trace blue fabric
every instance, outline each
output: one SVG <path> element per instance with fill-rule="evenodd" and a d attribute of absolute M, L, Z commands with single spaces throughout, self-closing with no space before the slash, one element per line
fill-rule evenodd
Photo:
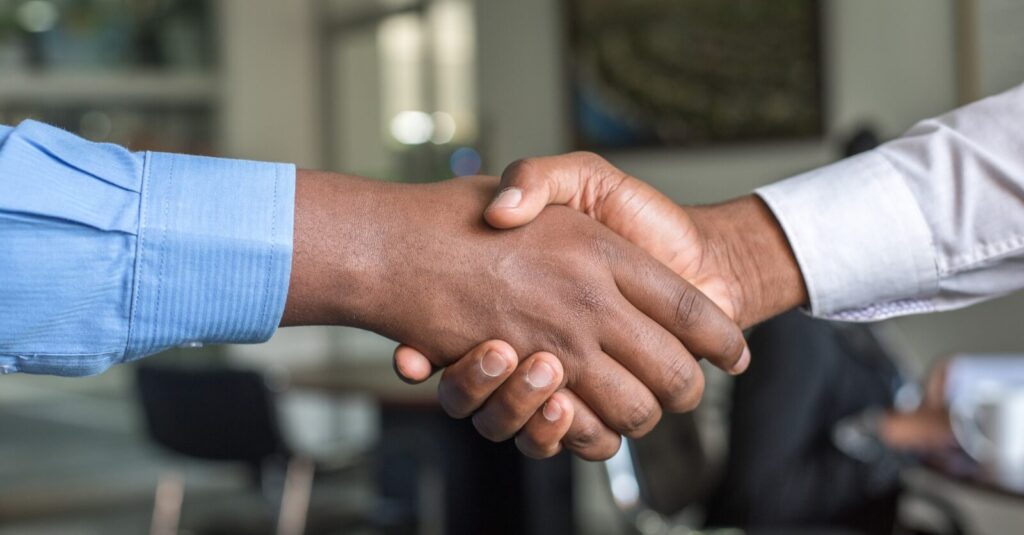
<path fill-rule="evenodd" d="M 98 374 L 114 364 L 137 359 L 171 347 L 191 343 L 248 343 L 264 341 L 274 333 L 283 312 L 291 269 L 295 176 L 295 166 L 149 152 L 132 153 L 116 145 L 91 143 L 62 130 L 28 120 L 15 128 L 0 127 L 0 373 L 18 372 L 72 376 Z"/>

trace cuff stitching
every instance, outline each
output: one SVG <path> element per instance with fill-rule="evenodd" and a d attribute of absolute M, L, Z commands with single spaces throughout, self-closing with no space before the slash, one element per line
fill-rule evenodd
<path fill-rule="evenodd" d="M 874 304 L 863 307 L 844 310 L 824 315 L 823 318 L 844 321 L 878 321 L 901 315 L 928 313 L 937 311 L 938 309 L 934 302 L 928 299 L 913 298 L 882 303 Z"/>
<path fill-rule="evenodd" d="M 1024 249 L 1024 236 L 1013 236 L 1013 237 L 997 242 L 982 245 L 960 255 L 950 258 L 940 270 L 940 275 L 948 276 L 977 267 L 999 259 L 1006 256 L 1012 256 Z"/>
<path fill-rule="evenodd" d="M 158 319 L 161 308 L 161 300 L 166 259 L 168 255 L 164 252 L 160 257 L 157 278 L 157 288 L 153 311 L 153 317 Z M 163 205 L 162 214 L 163 228 L 161 233 L 160 244 L 164 244 L 167 240 L 168 228 L 167 222 L 169 217 L 170 201 L 170 195 L 165 195 Z M 172 190 L 174 179 L 176 158 L 171 158 L 168 173 L 167 186 L 168 190 Z"/>
<path fill-rule="evenodd" d="M 271 274 L 277 246 L 276 221 L 278 198 L 278 187 L 280 180 L 280 168 L 275 165 L 273 192 L 272 198 L 271 223 L 270 243 L 265 270 L 265 281 L 263 295 L 263 304 L 260 316 L 261 322 L 265 324 L 269 321 L 267 317 L 269 313 L 270 289 Z"/>
<path fill-rule="evenodd" d="M 122 361 L 127 358 L 130 353 L 136 334 L 137 317 L 139 312 L 139 304 L 141 289 L 142 260 L 145 249 L 146 236 L 145 227 L 149 205 L 150 191 L 150 178 L 152 158 L 152 153 L 148 151 L 143 156 L 144 160 L 141 184 L 140 204 L 132 286 L 132 296 L 129 314 L 129 321 L 127 338 L 124 350 L 121 356 Z"/>

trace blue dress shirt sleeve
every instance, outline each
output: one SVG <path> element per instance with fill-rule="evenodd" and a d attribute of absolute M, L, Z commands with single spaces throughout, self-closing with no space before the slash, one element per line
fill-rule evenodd
<path fill-rule="evenodd" d="M 62 130 L 28 120 L 15 128 L 0 127 L 0 373 L 18 372 L 72 376 L 97 374 L 117 363 L 133 360 L 179 345 L 194 343 L 248 343 L 264 341 L 274 333 L 283 313 L 291 267 L 295 179 L 295 166 L 149 152 L 133 153 L 116 145 L 91 143 Z"/>

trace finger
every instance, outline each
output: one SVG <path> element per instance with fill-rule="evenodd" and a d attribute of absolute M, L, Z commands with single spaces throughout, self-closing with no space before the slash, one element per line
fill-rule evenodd
<path fill-rule="evenodd" d="M 622 437 L 610 429 L 605 425 L 582 399 L 570 390 L 566 389 L 559 392 L 572 402 L 574 413 L 574 418 L 562 442 L 564 447 L 583 459 L 593 461 L 603 461 L 612 457 L 619 449 Z"/>
<path fill-rule="evenodd" d="M 672 412 L 687 412 L 695 409 L 699 403 L 704 390 L 704 375 L 696 359 L 678 339 L 661 325 L 640 312 L 623 297 L 611 313 L 616 329 L 606 329 L 602 335 L 602 345 L 606 352 L 622 365 L 642 383 L 647 386 L 663 407 Z M 638 436 L 625 433 L 633 439 Z M 586 397 L 577 387 L 577 392 Z"/>
<path fill-rule="evenodd" d="M 740 327 L 706 296 L 693 286 L 666 267 L 636 248 L 631 246 L 632 251 L 619 254 L 611 259 L 612 267 L 617 285 L 624 296 L 640 311 L 661 325 L 682 342 L 692 354 L 708 360 L 717 367 L 732 374 L 742 373 L 749 364 L 750 354 Z"/>
<path fill-rule="evenodd" d="M 540 352 L 531 356 L 520 365 L 511 376 L 484 404 L 473 416 L 473 424 L 483 437 L 496 442 L 506 440 L 514 436 L 562 384 L 563 370 L 560 361 L 553 355 L 546 352 Z"/>
<path fill-rule="evenodd" d="M 430 378 L 438 369 L 420 352 L 412 347 L 401 344 L 395 350 L 393 360 L 393 365 L 396 373 L 400 379 L 410 384 L 418 384 L 423 382 Z"/>
<path fill-rule="evenodd" d="M 658 423 L 662 413 L 658 400 L 645 383 L 628 370 L 616 359 L 603 352 L 599 351 L 586 357 L 586 366 L 569 378 L 568 385 L 579 397 L 586 401 L 588 405 L 607 427 L 620 434 L 635 438 L 645 435 Z"/>
<path fill-rule="evenodd" d="M 517 434 L 515 440 L 517 448 L 526 456 L 536 459 L 550 458 L 560 452 L 562 448 L 561 441 L 568 431 L 574 418 L 574 407 L 569 397 L 560 391 L 554 393 L 534 415 L 530 417 L 523 429 Z"/>
<path fill-rule="evenodd" d="M 519 160 L 509 165 L 503 173 L 497 196 L 485 212 L 485 219 L 495 228 L 511 228 L 521 226 L 533 220 L 548 204 L 568 204 L 587 213 L 589 207 L 585 202 L 603 197 L 613 178 L 624 179 L 627 175 L 610 165 L 602 158 L 594 154 L 585 152 L 576 152 L 563 155 Z"/>
<path fill-rule="evenodd" d="M 438 399 L 445 412 L 455 418 L 465 418 L 478 409 L 502 384 L 515 370 L 518 357 L 513 348 L 503 341 L 492 340 L 483 343 L 471 350 L 468 354 L 445 369 L 438 387 Z"/>

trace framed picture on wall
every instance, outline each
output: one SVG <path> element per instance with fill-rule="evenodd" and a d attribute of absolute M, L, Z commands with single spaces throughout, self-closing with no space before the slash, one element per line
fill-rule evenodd
<path fill-rule="evenodd" d="M 820 14 L 817 0 L 567 0 L 568 66 L 574 142 L 578 148 L 598 150 L 640 147 L 703 146 L 748 141 L 783 140 L 820 137 L 824 131 Z"/>

